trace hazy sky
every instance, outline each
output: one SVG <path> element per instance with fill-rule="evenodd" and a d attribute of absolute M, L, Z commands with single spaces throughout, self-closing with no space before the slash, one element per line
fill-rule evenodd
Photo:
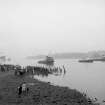
<path fill-rule="evenodd" d="M 0 0 L 0 51 L 2 52 L 6 52 L 6 54 L 15 55 L 28 55 L 45 53 L 68 52 L 82 51 L 99 50 L 104 50 L 105 48 L 105 0 Z"/>

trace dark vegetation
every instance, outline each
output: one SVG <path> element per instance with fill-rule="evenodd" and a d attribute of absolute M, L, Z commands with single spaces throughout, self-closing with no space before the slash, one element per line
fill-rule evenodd
<path fill-rule="evenodd" d="M 47 67 L 41 66 L 29 66 L 23 67 L 19 65 L 11 65 L 3 64 L 5 65 L 0 65 L 0 71 L 5 72 L 13 70 L 15 75 L 17 76 L 30 75 L 35 75 L 48 76 L 50 74 L 57 75 L 61 75 L 63 72 L 65 75 L 66 71 L 66 70 L 64 66 L 62 68 L 60 67 L 56 67 L 52 66 L 54 67 L 48 66 Z"/>

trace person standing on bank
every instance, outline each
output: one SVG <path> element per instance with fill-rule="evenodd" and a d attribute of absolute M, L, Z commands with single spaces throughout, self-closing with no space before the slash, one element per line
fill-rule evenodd
<path fill-rule="evenodd" d="M 21 97 L 21 95 L 27 93 L 29 90 L 29 88 L 27 88 L 27 84 L 24 82 L 21 84 L 20 85 L 18 88 L 18 96 Z"/>
<path fill-rule="evenodd" d="M 20 84 L 20 86 L 18 88 L 18 97 L 20 98 L 22 94 L 22 84 Z"/>

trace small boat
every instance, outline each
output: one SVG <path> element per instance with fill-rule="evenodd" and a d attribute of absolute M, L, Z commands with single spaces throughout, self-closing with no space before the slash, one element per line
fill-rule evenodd
<path fill-rule="evenodd" d="M 54 61 L 53 57 L 47 56 L 46 56 L 45 60 L 38 61 L 38 63 L 43 64 L 53 64 L 54 62 Z"/>
<path fill-rule="evenodd" d="M 81 59 L 83 60 L 79 60 L 79 62 L 90 63 L 94 62 L 93 61 L 92 59 Z"/>

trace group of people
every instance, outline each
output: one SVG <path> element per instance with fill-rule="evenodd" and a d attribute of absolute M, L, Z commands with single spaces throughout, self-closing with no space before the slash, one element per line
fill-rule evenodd
<path fill-rule="evenodd" d="M 4 72 L 8 71 L 13 70 L 15 66 L 14 65 L 6 64 L 0 64 L 0 71 Z"/>
<path fill-rule="evenodd" d="M 61 74 L 63 70 L 65 75 L 65 69 L 63 65 L 63 68 L 57 67 L 53 67 L 55 66 L 51 67 L 37 66 L 27 66 L 23 67 L 19 65 L 14 65 L 4 64 L 0 64 L 0 71 L 4 72 L 12 70 L 16 71 L 13 73 L 18 76 L 21 76 L 27 73 L 28 74 L 33 74 L 45 76 L 48 76 L 48 74 L 56 74 L 54 73 L 58 74 L 56 73 Z"/>
<path fill-rule="evenodd" d="M 12 70 L 14 70 L 15 75 L 18 76 L 18 75 L 21 76 L 27 73 L 30 74 L 30 73 L 33 74 L 45 76 L 49 76 L 47 75 L 50 74 L 57 73 L 55 74 L 59 73 L 62 73 L 63 70 L 65 73 L 65 69 L 63 66 L 63 69 L 59 67 L 51 67 L 37 66 L 29 66 L 23 67 L 19 65 L 14 65 L 4 64 L 0 64 L 0 71 L 4 72 Z M 28 86 L 27 83 L 24 82 L 20 84 L 18 88 L 18 95 L 20 98 L 22 94 L 26 94 L 29 90 L 29 87 L 26 86 Z"/>
<path fill-rule="evenodd" d="M 22 97 L 20 96 L 25 95 L 29 92 L 29 88 L 26 83 L 26 82 L 24 82 L 20 84 L 18 88 L 18 97 Z"/>
<path fill-rule="evenodd" d="M 37 75 L 48 76 L 50 74 L 57 74 L 61 75 L 63 72 L 65 75 L 66 71 L 64 65 L 63 68 L 59 67 L 51 67 L 37 66 L 25 66 L 27 67 L 16 66 L 15 71 L 15 75 L 23 75 L 27 73 L 28 74 L 33 74 Z"/>

